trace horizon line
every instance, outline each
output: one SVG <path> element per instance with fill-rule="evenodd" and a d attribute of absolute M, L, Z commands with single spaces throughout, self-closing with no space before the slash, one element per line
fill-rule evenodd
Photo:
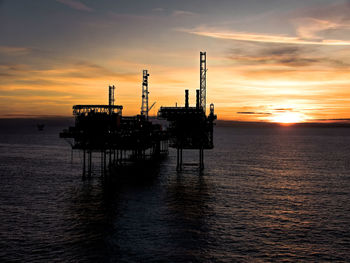
<path fill-rule="evenodd" d="M 349 124 L 350 126 L 350 118 L 341 118 L 335 119 L 337 118 L 333 119 L 320 119 L 312 121 L 313 120 L 291 123 L 283 123 L 272 121 L 261 120 L 249 121 L 230 119 L 217 119 L 216 122 L 227 122 L 241 124 L 274 124 L 282 126 L 289 126 L 307 124 Z M 67 116 L 69 115 L 34 115 L 21 114 L 17 115 L 6 115 L 0 116 L 0 120 L 11 120 L 22 119 L 20 120 L 29 119 L 63 119 L 61 118 L 73 119 L 74 117 L 73 115 Z M 157 118 L 157 115 L 151 115 L 148 117 L 153 118 Z M 127 116 L 137 116 L 135 115 L 124 115 Z"/>

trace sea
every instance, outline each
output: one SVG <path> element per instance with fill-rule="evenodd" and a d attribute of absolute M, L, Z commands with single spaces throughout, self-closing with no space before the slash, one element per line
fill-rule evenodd
<path fill-rule="evenodd" d="M 71 155 L 70 145 L 64 140 L 59 138 L 59 132 L 68 125 L 61 123 L 46 124 L 44 131 L 39 131 L 34 122 L 14 121 L 0 124 L 0 262 L 350 262 L 350 128 L 275 126 L 268 127 L 216 126 L 214 131 L 215 148 L 204 152 L 205 169 L 201 174 L 195 166 L 186 167 L 182 172 L 176 172 L 176 150 L 170 149 L 168 157 L 156 166 L 153 177 L 129 174 L 129 180 L 107 181 L 101 177 L 98 156 L 94 157 L 93 174 L 91 180 L 82 180 L 82 154 L 76 151 Z M 184 151 L 185 162 L 197 162 L 198 151 Z"/>

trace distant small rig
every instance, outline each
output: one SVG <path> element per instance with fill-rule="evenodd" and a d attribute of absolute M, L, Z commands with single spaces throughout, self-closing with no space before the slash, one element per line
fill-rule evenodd
<path fill-rule="evenodd" d="M 115 105 L 114 91 L 116 86 L 109 86 L 109 105 L 73 105 L 73 114 L 75 118 L 75 125 L 62 131 L 59 136 L 69 141 L 73 150 L 79 150 L 83 152 L 83 178 L 90 178 L 92 174 L 92 157 L 94 153 L 100 155 L 101 176 L 117 174 L 121 171 L 137 168 L 141 171 L 152 166 L 168 154 L 168 147 L 177 148 L 177 171 L 181 171 L 186 164 L 183 160 L 183 150 L 190 149 L 199 151 L 199 160 L 198 167 L 201 172 L 204 168 L 204 149 L 213 149 L 213 128 L 216 117 L 214 113 L 214 105 L 210 103 L 210 112 L 206 116 L 206 52 L 200 52 L 200 89 L 196 91 L 196 107 L 189 107 L 189 91 L 185 89 L 185 107 L 160 107 L 157 118 L 169 121 L 168 129 L 163 129 L 161 125 L 153 123 L 148 116 L 155 103 L 149 107 L 148 96 L 148 80 L 149 74 L 147 70 L 143 70 L 142 83 L 142 102 L 140 115 L 132 116 L 122 116 L 123 105 Z"/>

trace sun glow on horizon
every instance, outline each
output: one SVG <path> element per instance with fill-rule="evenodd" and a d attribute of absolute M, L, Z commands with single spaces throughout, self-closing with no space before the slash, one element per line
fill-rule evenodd
<path fill-rule="evenodd" d="M 286 112 L 277 113 L 273 116 L 270 119 L 271 122 L 274 122 L 284 124 L 292 124 L 297 123 L 304 122 L 305 118 L 303 115 L 297 112 L 286 111 Z"/>

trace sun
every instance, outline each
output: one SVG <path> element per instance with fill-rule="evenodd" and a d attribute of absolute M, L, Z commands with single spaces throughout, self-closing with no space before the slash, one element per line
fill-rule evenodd
<path fill-rule="evenodd" d="M 274 114 L 275 115 L 271 117 L 271 121 L 274 122 L 284 124 L 290 124 L 299 123 L 304 121 L 304 119 L 303 115 L 297 112 L 293 112 L 287 111 L 289 112 L 282 112 Z"/>

